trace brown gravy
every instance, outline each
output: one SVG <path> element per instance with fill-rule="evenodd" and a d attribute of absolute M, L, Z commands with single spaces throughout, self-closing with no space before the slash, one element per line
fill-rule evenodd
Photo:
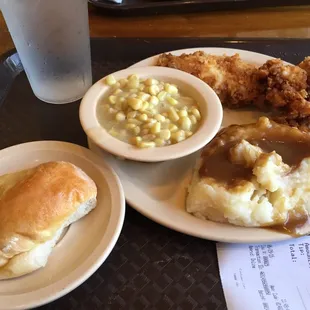
<path fill-rule="evenodd" d="M 303 235 L 305 231 L 306 232 L 308 233 L 310 229 L 310 221 L 308 213 L 303 209 L 296 209 L 289 211 L 288 216 L 284 224 L 271 227 L 272 230 L 276 230 L 280 232 L 292 235 L 297 237 L 298 236 Z"/>
<path fill-rule="evenodd" d="M 220 148 L 210 156 L 204 158 L 202 167 L 201 167 L 199 172 L 201 177 L 211 177 L 221 182 L 225 182 L 227 184 L 232 184 L 239 179 L 247 180 L 251 178 L 252 174 L 252 169 L 243 167 L 243 166 L 231 163 L 229 159 L 229 149 L 239 142 L 235 141 L 235 142 L 226 143 L 226 145 Z M 260 140 L 249 140 L 250 143 L 260 147 L 263 151 L 268 153 L 274 151 L 281 156 L 284 162 L 285 163 L 291 166 L 298 166 L 303 159 L 310 156 L 310 143 L 305 141 L 296 141 L 286 138 L 282 140 L 269 139 L 265 138 Z"/>
<path fill-rule="evenodd" d="M 234 146 L 237 142 L 232 143 L 228 143 L 224 146 L 220 148 L 210 156 L 203 159 L 203 164 L 200 169 L 199 173 L 201 177 L 211 177 L 221 182 L 226 182 L 224 183 L 230 184 L 239 179 L 248 180 L 252 177 L 252 168 L 246 168 L 240 165 L 233 164 L 229 159 L 229 152 L 230 148 Z"/>
<path fill-rule="evenodd" d="M 257 141 L 250 141 L 251 144 L 259 146 L 264 152 L 269 153 L 273 151 L 282 156 L 282 161 L 290 166 L 296 166 L 305 158 L 310 156 L 310 143 L 303 141 L 294 141 L 290 140 L 284 141 L 261 139 L 263 140 Z"/>

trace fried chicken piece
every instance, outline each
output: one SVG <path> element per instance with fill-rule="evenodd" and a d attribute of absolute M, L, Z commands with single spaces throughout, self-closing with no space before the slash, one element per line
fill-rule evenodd
<path fill-rule="evenodd" d="M 307 82 L 308 76 L 307 72 L 298 66 L 288 65 L 284 64 L 282 60 L 278 59 L 274 59 L 266 62 L 263 66 L 259 68 L 261 82 L 266 84 L 266 100 L 275 110 L 280 115 L 273 118 L 276 122 L 289 125 L 293 127 L 297 127 L 304 131 L 310 129 L 310 103 L 308 100 L 308 94 L 307 90 L 308 86 Z"/>
<path fill-rule="evenodd" d="M 180 56 L 174 56 L 171 54 L 163 54 L 159 56 L 157 65 L 178 69 L 189 73 L 199 78 L 208 84 L 218 95 L 223 105 L 235 108 L 251 104 L 259 98 L 264 93 L 264 88 L 259 82 L 259 73 L 258 69 L 255 65 L 247 63 L 241 60 L 238 54 L 231 56 L 219 56 L 206 54 L 203 52 L 199 51 L 192 54 L 183 54 Z"/>
<path fill-rule="evenodd" d="M 261 81 L 266 83 L 266 99 L 272 106 L 276 108 L 285 107 L 289 110 L 294 110 L 300 104 L 305 107 L 304 99 L 309 95 L 306 90 L 307 88 L 307 72 L 297 66 L 285 65 L 282 60 L 278 59 L 274 59 L 266 62 L 263 66 L 259 68 Z"/>

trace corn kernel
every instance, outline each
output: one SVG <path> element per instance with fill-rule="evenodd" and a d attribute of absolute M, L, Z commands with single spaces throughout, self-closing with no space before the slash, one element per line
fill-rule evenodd
<path fill-rule="evenodd" d="M 137 125 L 132 123 L 127 123 L 125 126 L 125 128 L 130 130 L 135 128 L 136 126 L 137 128 Z"/>
<path fill-rule="evenodd" d="M 197 108 L 193 108 L 195 109 L 191 109 L 193 110 L 191 111 L 194 116 L 195 116 L 198 121 L 199 119 L 200 121 L 201 117 L 199 110 Z"/>
<path fill-rule="evenodd" d="M 149 103 L 148 102 L 144 102 L 141 108 L 142 111 L 144 111 L 148 109 L 149 107 Z"/>
<path fill-rule="evenodd" d="M 161 128 L 161 124 L 158 122 L 156 122 L 151 128 L 151 132 L 154 134 L 159 133 Z"/>
<path fill-rule="evenodd" d="M 197 120 L 195 116 L 194 115 L 190 115 L 189 118 L 190 119 L 192 124 L 194 125 L 197 124 Z"/>
<path fill-rule="evenodd" d="M 159 87 L 157 85 L 153 85 L 149 87 L 149 93 L 152 95 L 156 96 L 159 92 Z"/>
<path fill-rule="evenodd" d="M 127 85 L 128 81 L 127 79 L 121 79 L 117 82 L 119 82 L 121 88 L 122 86 L 122 88 L 125 87 Z"/>
<path fill-rule="evenodd" d="M 117 97 L 113 95 L 112 95 L 108 97 L 108 99 L 111 104 L 115 104 L 117 101 Z"/>
<path fill-rule="evenodd" d="M 180 130 L 176 132 L 171 134 L 171 139 L 175 142 L 179 142 L 184 140 L 185 138 L 185 132 L 182 130 Z"/>
<path fill-rule="evenodd" d="M 139 92 L 138 94 L 138 98 L 142 100 L 143 101 L 147 101 L 151 96 L 148 94 L 144 92 Z"/>
<path fill-rule="evenodd" d="M 134 93 L 138 93 L 138 89 L 131 88 L 133 89 L 129 89 L 129 93 L 132 93 L 130 94 Z"/>
<path fill-rule="evenodd" d="M 106 85 L 112 86 L 113 85 L 117 82 L 114 76 L 112 75 L 110 75 L 106 77 L 105 81 Z"/>
<path fill-rule="evenodd" d="M 116 89 L 113 93 L 113 95 L 117 95 L 123 92 L 122 90 L 118 88 L 119 89 Z"/>
<path fill-rule="evenodd" d="M 169 126 L 168 127 L 171 133 L 175 132 L 179 129 L 178 128 L 177 126 L 173 124 L 169 124 Z"/>
<path fill-rule="evenodd" d="M 149 142 L 143 141 L 137 145 L 141 148 L 151 148 L 156 146 L 155 142 L 151 142 L 153 141 Z"/>
<path fill-rule="evenodd" d="M 134 80 L 130 80 L 127 84 L 127 87 L 131 88 L 129 89 L 134 89 L 138 90 L 139 88 L 139 81 Z"/>
<path fill-rule="evenodd" d="M 132 137 L 130 140 L 131 144 L 136 145 L 136 146 L 140 144 L 142 142 L 142 138 L 139 136 L 135 136 L 137 137 Z"/>
<path fill-rule="evenodd" d="M 157 121 L 162 122 L 163 122 L 167 119 L 162 115 L 160 114 L 156 114 L 154 117 Z"/>
<path fill-rule="evenodd" d="M 177 94 L 178 92 L 178 90 L 176 86 L 174 85 L 172 85 L 168 83 L 167 82 L 164 86 L 166 92 L 170 94 Z"/>
<path fill-rule="evenodd" d="M 148 116 L 144 113 L 144 114 L 139 115 L 138 120 L 139 118 L 139 120 L 144 122 L 148 120 Z"/>
<path fill-rule="evenodd" d="M 127 120 L 128 122 L 129 123 L 137 125 L 141 125 L 142 123 L 142 122 L 136 119 L 129 119 Z"/>
<path fill-rule="evenodd" d="M 171 133 L 169 129 L 165 129 L 160 131 L 159 137 L 164 140 L 169 140 L 171 136 Z"/>
<path fill-rule="evenodd" d="M 137 74 L 131 74 L 128 78 L 129 82 L 131 80 L 139 80 L 139 78 Z"/>
<path fill-rule="evenodd" d="M 111 86 L 113 91 L 119 88 L 120 88 L 120 84 L 121 83 L 117 82 Z"/>
<path fill-rule="evenodd" d="M 149 98 L 149 103 L 153 105 L 157 105 L 159 103 L 159 99 L 155 96 L 151 96 L 150 100 Z"/>
<path fill-rule="evenodd" d="M 135 89 L 139 88 L 139 79 L 137 75 L 131 75 L 128 80 L 127 87 Z"/>
<path fill-rule="evenodd" d="M 145 85 L 149 86 L 156 85 L 159 83 L 156 79 L 150 78 L 149 78 L 145 81 Z"/>
<path fill-rule="evenodd" d="M 178 103 L 179 102 L 175 99 L 169 96 L 168 98 L 167 96 L 167 101 L 172 105 L 177 105 Z"/>
<path fill-rule="evenodd" d="M 138 135 L 139 134 L 141 130 L 140 127 L 136 126 L 136 127 L 132 129 L 134 130 L 132 130 L 135 135 Z"/>
<path fill-rule="evenodd" d="M 187 138 L 193 135 L 193 132 L 189 131 L 188 131 L 186 132 L 185 133 L 185 137 Z"/>
<path fill-rule="evenodd" d="M 126 118 L 125 114 L 122 112 L 118 112 L 115 117 L 115 119 L 116 121 L 121 122 L 125 120 Z"/>
<path fill-rule="evenodd" d="M 180 125 L 183 130 L 188 131 L 189 131 L 192 125 L 191 120 L 186 116 L 182 117 L 180 119 Z"/>
<path fill-rule="evenodd" d="M 167 118 L 168 117 L 168 113 L 167 112 L 163 112 L 162 115 Z"/>
<path fill-rule="evenodd" d="M 138 110 L 142 108 L 143 104 L 142 100 L 141 99 L 133 98 L 128 98 L 128 105 L 134 110 Z"/>
<path fill-rule="evenodd" d="M 169 110 L 168 114 L 170 119 L 170 120 L 175 122 L 179 120 L 179 116 L 176 111 L 172 106 Z"/>
<path fill-rule="evenodd" d="M 183 109 L 178 112 L 178 113 L 180 117 L 183 117 L 188 116 L 188 112 L 184 109 Z"/>
<path fill-rule="evenodd" d="M 160 91 L 157 96 L 157 97 L 159 100 L 160 101 L 164 101 L 167 95 L 167 92 L 165 91 Z"/>
<path fill-rule="evenodd" d="M 156 146 L 164 146 L 165 145 L 165 141 L 159 138 L 156 138 L 154 142 L 155 142 Z"/>

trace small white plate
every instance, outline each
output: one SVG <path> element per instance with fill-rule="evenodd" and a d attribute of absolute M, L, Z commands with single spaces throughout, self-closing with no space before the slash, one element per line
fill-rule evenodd
<path fill-rule="evenodd" d="M 73 290 L 91 276 L 105 260 L 112 250 L 118 238 L 122 228 L 125 212 L 125 202 L 122 187 L 116 174 L 104 160 L 85 148 L 69 143 L 49 141 L 24 143 L 0 151 L 0 175 L 32 167 L 47 161 L 68 161 L 83 169 L 96 183 L 98 190 L 98 200 L 97 207 L 90 213 L 79 221 L 71 225 L 63 238 L 55 247 L 49 259 L 46 267 L 25 276 L 14 279 L 0 281 L 0 309 L 25 309 L 39 306 L 59 298 Z"/>
<path fill-rule="evenodd" d="M 91 149 L 105 158 L 114 168 L 121 180 L 125 193 L 126 198 L 129 204 L 138 211 L 147 217 L 167 227 L 186 234 L 211 240 L 226 242 L 249 243 L 279 241 L 289 239 L 292 237 L 273 230 L 255 228 L 246 228 L 225 224 L 206 221 L 196 218 L 185 211 L 185 197 L 195 161 L 198 155 L 197 153 L 180 159 L 159 163 L 154 163 L 150 164 L 127 161 L 121 161 L 97 148 L 94 144 L 89 143 Z M 243 60 L 259 66 L 273 57 L 247 51 L 222 48 L 196 48 L 181 50 L 170 52 L 176 56 L 185 53 L 192 53 L 199 50 L 216 55 L 232 55 L 238 52 Z M 242 124 L 256 121 L 259 116 L 264 114 L 253 111 L 242 111 L 224 110 L 224 117 L 222 125 L 227 126 L 231 124 Z M 158 55 L 139 62 L 134 67 L 155 65 Z"/>
<path fill-rule="evenodd" d="M 88 137 L 101 148 L 120 157 L 133 160 L 145 162 L 157 162 L 179 158 L 193 153 L 198 150 L 211 141 L 218 131 L 222 122 L 223 116 L 223 109 L 220 101 L 217 95 L 209 86 L 199 79 L 189 74 L 175 69 L 151 66 L 153 67 L 143 67 L 131 68 L 112 73 L 116 80 L 126 78 L 133 74 L 137 74 L 142 79 L 154 78 L 164 82 L 175 84 L 187 95 L 194 99 L 199 104 L 202 117 L 200 121 L 200 125 L 197 131 L 189 138 L 179 143 L 163 147 L 148 148 L 142 149 L 119 140 L 108 133 L 106 129 L 101 126 L 97 117 L 97 107 L 102 101 L 110 87 L 105 84 L 105 78 L 101 79 L 88 90 L 81 103 L 79 112 L 81 124 Z"/>

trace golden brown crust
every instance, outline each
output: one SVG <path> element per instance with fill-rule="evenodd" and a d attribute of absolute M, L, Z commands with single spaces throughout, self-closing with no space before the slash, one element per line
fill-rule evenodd
<path fill-rule="evenodd" d="M 32 169 L 26 170 L 11 174 L 0 176 L 0 257 L 9 258 L 22 252 L 28 251 L 38 244 L 43 243 L 53 238 L 55 232 L 59 229 L 69 216 L 73 214 L 78 206 L 92 198 L 96 198 L 97 189 L 95 184 L 83 171 L 72 164 L 65 162 L 48 162 L 40 165 Z"/>
<path fill-rule="evenodd" d="M 238 53 L 232 56 L 219 56 L 206 54 L 201 51 L 199 51 L 192 54 L 183 54 L 179 56 L 174 56 L 170 54 L 163 54 L 159 56 L 157 63 L 158 66 L 163 66 L 178 69 L 189 73 L 201 79 L 209 85 L 217 94 L 224 105 L 231 107 L 238 107 L 250 104 L 259 99 L 263 93 L 264 89 L 259 81 L 260 78 L 258 69 L 255 65 L 243 62 L 240 58 Z"/>

